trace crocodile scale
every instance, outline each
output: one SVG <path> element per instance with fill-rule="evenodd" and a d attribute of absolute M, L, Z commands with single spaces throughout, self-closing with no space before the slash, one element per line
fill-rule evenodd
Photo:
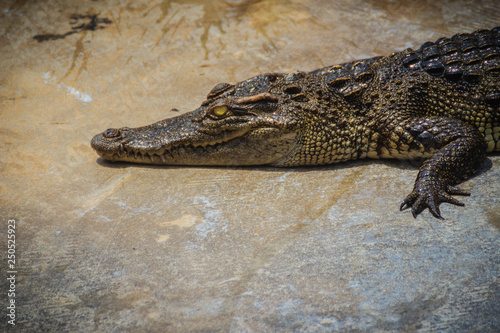
<path fill-rule="evenodd" d="M 363 158 L 423 159 L 413 190 L 402 202 L 401 209 L 410 208 L 414 217 L 427 208 L 436 218 L 442 218 L 438 205 L 443 202 L 464 205 L 451 195 L 469 195 L 455 186 L 478 171 L 486 157 L 486 153 L 500 150 L 500 26 L 491 30 L 481 30 L 425 43 L 417 50 L 409 49 L 386 56 L 367 59 L 326 67 L 310 72 L 263 74 L 235 84 L 221 83 L 215 86 L 198 109 L 176 117 L 168 118 L 147 126 L 135 128 L 112 128 L 92 138 L 91 145 L 101 157 L 108 160 L 171 165 L 269 165 L 281 167 L 321 165 Z"/>

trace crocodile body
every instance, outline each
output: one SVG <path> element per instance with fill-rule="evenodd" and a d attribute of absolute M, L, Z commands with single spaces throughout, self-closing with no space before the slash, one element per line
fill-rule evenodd
<path fill-rule="evenodd" d="M 487 152 L 500 151 L 500 26 L 491 30 L 482 30 L 425 43 L 417 50 L 409 49 L 383 57 L 378 57 L 331 66 L 307 73 L 300 72 L 289 74 L 273 73 L 260 75 L 236 84 L 221 83 L 215 86 L 197 110 L 143 127 L 131 128 L 109 129 L 93 138 L 91 144 L 101 157 L 108 160 L 171 165 L 271 165 L 280 167 L 320 165 L 362 158 L 374 158 L 425 159 L 420 169 L 412 192 L 402 202 L 401 209 L 410 208 L 415 217 L 427 207 L 436 218 L 442 218 L 438 207 L 441 202 L 464 205 L 450 195 L 469 195 L 454 186 L 477 172 L 484 160 Z"/>

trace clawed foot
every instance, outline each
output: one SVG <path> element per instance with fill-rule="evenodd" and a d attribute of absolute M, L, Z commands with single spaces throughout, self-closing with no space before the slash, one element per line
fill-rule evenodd
<path fill-rule="evenodd" d="M 417 184 L 413 190 L 401 203 L 400 210 L 411 208 L 411 211 L 414 218 L 426 208 L 433 214 L 433 216 L 439 219 L 444 219 L 441 215 L 439 207 L 440 203 L 445 202 L 460 206 L 464 206 L 464 204 L 451 196 L 452 195 L 463 195 L 467 196 L 471 194 L 454 186 L 446 185 L 428 184 L 428 186 Z"/>

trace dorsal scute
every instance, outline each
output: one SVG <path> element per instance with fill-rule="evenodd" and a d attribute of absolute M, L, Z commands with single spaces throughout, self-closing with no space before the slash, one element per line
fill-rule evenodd
<path fill-rule="evenodd" d="M 490 30 L 479 30 L 469 34 L 458 34 L 448 38 L 441 38 L 434 42 L 425 42 L 416 52 L 410 49 L 405 51 L 401 59 L 402 66 L 410 70 L 422 70 L 434 77 L 443 77 L 449 80 L 454 81 L 462 80 L 471 84 L 475 84 L 481 81 L 482 77 L 482 73 L 492 73 L 500 76 L 500 27 Z"/>
<path fill-rule="evenodd" d="M 360 92 L 365 88 L 366 88 L 374 76 L 374 72 L 372 64 L 380 59 L 379 57 L 346 63 L 339 65 L 331 66 L 315 72 L 315 74 L 321 76 L 325 86 L 347 97 L 354 95 Z"/>

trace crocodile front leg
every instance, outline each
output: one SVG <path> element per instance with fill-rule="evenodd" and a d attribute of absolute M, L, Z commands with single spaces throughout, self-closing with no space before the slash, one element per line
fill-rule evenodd
<path fill-rule="evenodd" d="M 443 202 L 464 206 L 461 202 L 455 199 L 450 195 L 468 195 L 470 194 L 453 186 L 468 178 L 478 171 L 486 156 L 486 141 L 478 130 L 456 119 L 436 117 L 418 118 L 410 122 L 406 129 L 414 140 L 411 144 L 416 148 L 436 151 L 433 155 L 426 160 L 420 168 L 413 190 L 402 202 L 400 210 L 411 208 L 414 218 L 427 207 L 436 218 L 442 219 L 438 205 Z"/>

